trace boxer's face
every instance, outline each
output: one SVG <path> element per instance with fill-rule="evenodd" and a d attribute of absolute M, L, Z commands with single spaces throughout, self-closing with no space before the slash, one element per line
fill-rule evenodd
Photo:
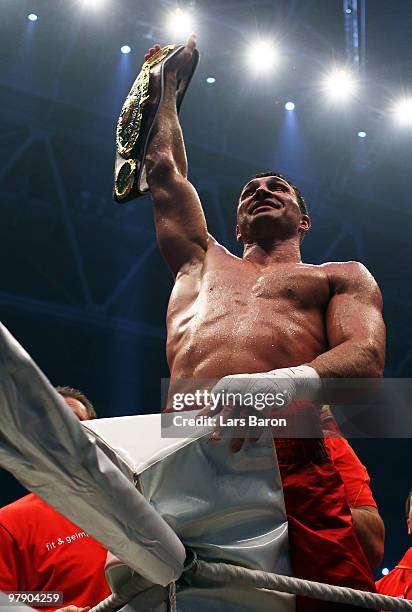
<path fill-rule="evenodd" d="M 64 397 L 63 399 L 74 414 L 78 417 L 80 421 L 88 420 L 89 418 L 87 411 L 85 407 L 79 400 L 69 397 Z"/>
<path fill-rule="evenodd" d="M 237 224 L 236 233 L 237 239 L 247 243 L 262 240 L 269 240 L 277 237 L 284 239 L 293 236 L 299 231 L 307 231 L 310 226 L 309 216 L 301 213 L 296 194 L 292 186 L 283 179 L 273 176 L 252 179 L 243 189 L 240 196 L 237 212 Z"/>

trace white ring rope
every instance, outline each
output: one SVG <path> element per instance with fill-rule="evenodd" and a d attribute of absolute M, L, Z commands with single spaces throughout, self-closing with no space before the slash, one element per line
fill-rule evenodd
<path fill-rule="evenodd" d="M 139 601 L 139 611 L 151 610 L 155 606 L 166 600 L 169 596 L 169 591 L 167 587 L 166 588 L 159 585 L 155 585 L 145 591 L 141 592 L 141 580 L 140 576 L 133 577 L 123 585 L 119 589 L 93 607 L 89 612 L 112 612 L 117 610 L 128 603 L 138 594 L 140 594 Z"/>
<path fill-rule="evenodd" d="M 238 566 L 220 563 L 213 563 L 197 560 L 195 575 L 211 580 L 235 583 L 240 585 L 306 596 L 324 601 L 361 606 L 368 609 L 385 610 L 396 612 L 404 610 L 412 610 L 412 602 L 400 598 L 381 595 L 350 588 L 331 585 L 285 576 L 248 569 Z"/>
<path fill-rule="evenodd" d="M 196 576 L 213 581 L 225 582 L 262 589 L 273 590 L 280 592 L 309 597 L 325 601 L 359 606 L 367 609 L 400 612 L 404 610 L 412 611 L 412 602 L 401 598 L 388 596 L 350 588 L 332 585 L 286 576 L 254 570 L 223 563 L 209 563 L 198 559 L 194 565 L 193 572 Z M 90 612 L 111 612 L 119 609 L 119 605 L 126 604 L 136 593 L 136 583 L 133 578 L 119 590 L 119 592 L 110 596 L 91 609 Z M 170 612 L 176 611 L 176 598 L 173 585 L 169 594 Z M 152 609 L 154 603 L 149 603 L 148 607 L 139 607 L 139 612 Z M 167 600 L 167 591 L 163 590 L 164 594 L 163 601 Z M 145 592 L 154 591 L 154 587 Z"/>

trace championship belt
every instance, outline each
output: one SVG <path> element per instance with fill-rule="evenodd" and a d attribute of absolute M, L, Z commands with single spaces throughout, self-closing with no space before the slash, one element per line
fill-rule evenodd
<path fill-rule="evenodd" d="M 124 103 L 118 120 L 116 134 L 116 152 L 114 182 L 114 199 L 121 204 L 145 194 L 149 190 L 146 178 L 145 157 L 152 131 L 163 96 L 165 83 L 165 71 L 169 62 L 184 49 L 184 46 L 169 45 L 162 48 L 145 61 Z M 198 51 L 194 48 L 192 58 L 183 70 L 177 85 L 176 96 L 177 111 L 179 112 L 183 98 L 197 65 L 199 57 Z"/>

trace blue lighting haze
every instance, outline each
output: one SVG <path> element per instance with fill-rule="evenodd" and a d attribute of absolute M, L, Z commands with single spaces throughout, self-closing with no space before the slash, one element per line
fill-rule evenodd
<path fill-rule="evenodd" d="M 307 149 L 306 140 L 301 127 L 297 110 L 293 112 L 287 112 L 283 113 L 276 148 L 273 154 L 277 170 L 282 172 L 287 176 L 294 176 L 296 181 L 300 177 L 310 175 L 313 171 L 311 161 L 311 156 Z"/>

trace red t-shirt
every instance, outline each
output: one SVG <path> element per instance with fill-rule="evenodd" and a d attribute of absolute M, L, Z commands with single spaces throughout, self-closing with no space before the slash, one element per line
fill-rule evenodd
<path fill-rule="evenodd" d="M 105 579 L 104 569 L 107 551 L 99 543 L 35 495 L 30 494 L 0 509 L 0 591 L 63 591 L 63 605 L 94 606 L 112 593 Z M 62 605 L 50 607 L 41 607 L 42 611 L 54 610 Z"/>
<path fill-rule="evenodd" d="M 333 462 L 342 479 L 344 486 L 346 498 L 350 507 L 354 508 L 362 506 L 372 506 L 377 508 L 370 486 L 370 478 L 366 468 L 361 462 L 352 448 L 346 439 L 342 437 L 325 437 L 324 441 Z"/>
<path fill-rule="evenodd" d="M 325 444 L 332 460 L 343 481 L 346 498 L 350 507 L 354 508 L 362 506 L 371 506 L 377 509 L 377 505 L 373 497 L 370 485 L 370 478 L 367 469 L 361 462 L 353 449 L 347 440 L 343 437 L 339 427 L 334 418 L 329 406 L 325 405 L 321 409 L 320 415 Z"/>
<path fill-rule="evenodd" d="M 378 581 L 376 583 L 378 593 L 402 598 L 412 600 L 412 547 L 409 548 L 404 556 L 394 569 L 387 575 Z"/>

